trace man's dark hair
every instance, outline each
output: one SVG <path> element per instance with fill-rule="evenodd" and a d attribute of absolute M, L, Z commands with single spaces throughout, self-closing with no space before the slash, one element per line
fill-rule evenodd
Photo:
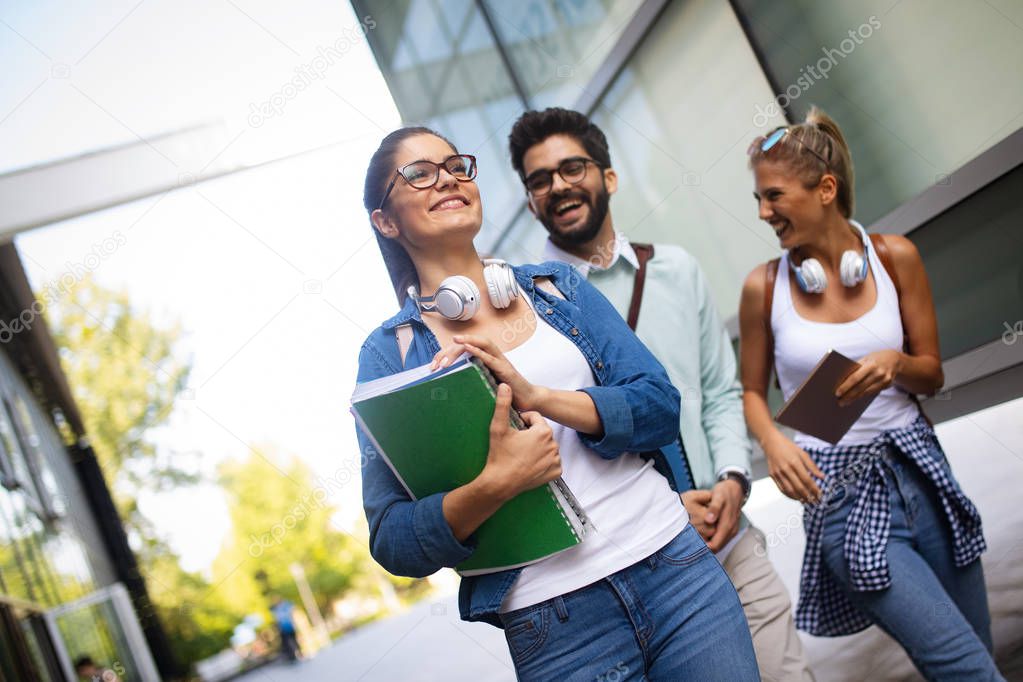
<path fill-rule="evenodd" d="M 81 655 L 75 662 L 75 667 L 76 671 L 86 667 L 95 666 L 95 662 L 90 656 L 86 655 Z"/>
<path fill-rule="evenodd" d="M 509 148 L 512 164 L 520 178 L 524 180 L 523 158 L 528 149 L 554 135 L 560 134 L 573 137 L 583 146 L 591 158 L 606 168 L 612 166 L 606 136 L 588 117 L 579 112 L 557 107 L 553 107 L 540 111 L 528 111 L 521 115 L 514 125 L 509 135 Z"/>

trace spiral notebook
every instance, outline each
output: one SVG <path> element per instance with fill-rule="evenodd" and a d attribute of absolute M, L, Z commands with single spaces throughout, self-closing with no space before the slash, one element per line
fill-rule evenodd
<path fill-rule="evenodd" d="M 483 469 L 489 449 L 489 428 L 496 402 L 496 381 L 482 362 L 466 353 L 445 368 L 431 373 L 427 365 L 358 385 L 352 397 L 352 412 L 358 424 L 413 499 L 451 490 L 472 481 Z M 455 569 L 465 576 L 501 571 L 533 563 L 580 544 L 588 529 L 589 519 L 566 484 L 559 478 L 545 485 L 524 492 L 509 501 L 475 531 L 476 549 L 472 555 Z M 514 428 L 525 428 L 520 416 L 512 409 L 511 424 Z"/>

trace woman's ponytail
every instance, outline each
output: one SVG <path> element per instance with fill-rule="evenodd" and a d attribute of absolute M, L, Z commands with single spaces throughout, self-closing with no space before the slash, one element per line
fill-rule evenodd
<path fill-rule="evenodd" d="M 801 180 L 806 188 L 815 187 L 825 173 L 830 173 L 837 179 L 836 203 L 840 213 L 847 219 L 852 217 L 854 208 L 854 171 L 849 147 L 839 126 L 832 118 L 816 106 L 812 106 L 802 123 L 789 126 L 788 134 L 766 152 L 755 146 L 750 158 L 750 167 L 763 160 L 785 163 Z M 803 145 L 816 153 L 808 153 Z"/>

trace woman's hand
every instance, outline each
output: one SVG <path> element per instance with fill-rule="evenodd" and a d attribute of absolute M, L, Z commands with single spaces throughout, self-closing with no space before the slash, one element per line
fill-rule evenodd
<path fill-rule="evenodd" d="M 846 378 L 838 387 L 835 394 L 841 406 L 845 406 L 864 396 L 876 394 L 893 384 L 896 377 L 901 372 L 903 361 L 903 354 L 896 350 L 889 349 L 875 352 L 869 354 L 858 361 L 861 366 Z"/>
<path fill-rule="evenodd" d="M 806 504 L 815 502 L 820 499 L 821 491 L 810 475 L 822 480 L 826 477 L 806 452 L 777 430 L 775 436 L 763 444 L 769 474 L 779 488 L 786 496 Z"/>
<path fill-rule="evenodd" d="M 558 446 L 546 421 L 536 412 L 526 412 L 521 415 L 528 427 L 522 431 L 510 427 L 512 391 L 505 383 L 498 386 L 494 413 L 490 425 L 489 449 L 486 463 L 480 474 L 470 482 L 447 493 L 442 500 L 443 514 L 457 540 L 462 543 L 506 502 L 522 492 L 542 485 L 561 475 L 561 464 Z"/>
<path fill-rule="evenodd" d="M 694 489 L 681 493 L 681 498 L 689 516 L 690 522 L 703 538 L 713 552 L 718 552 L 738 533 L 743 494 L 741 485 L 735 480 L 727 479 L 718 483 L 710 490 Z"/>
<path fill-rule="evenodd" d="M 530 383 L 519 373 L 496 345 L 486 337 L 468 334 L 454 335 L 454 344 L 438 352 L 431 363 L 431 370 L 435 370 L 446 366 L 463 352 L 468 352 L 483 361 L 498 381 L 508 384 L 514 397 L 514 407 L 520 411 L 539 410 L 548 389 Z"/>
<path fill-rule="evenodd" d="M 692 489 L 680 494 L 684 506 L 688 514 L 690 522 L 706 543 L 712 538 L 716 529 L 714 523 L 709 523 L 705 519 L 712 496 L 711 491 L 700 489 Z"/>
<path fill-rule="evenodd" d="M 477 480 L 484 484 L 493 496 L 504 502 L 527 490 L 535 488 L 559 477 L 562 472 L 558 444 L 553 440 L 552 430 L 544 418 L 536 412 L 524 412 L 520 415 L 528 427 L 521 431 L 511 427 L 509 421 L 513 392 L 504 382 L 499 387 L 494 413 L 490 426 L 490 444 L 486 465 Z"/>

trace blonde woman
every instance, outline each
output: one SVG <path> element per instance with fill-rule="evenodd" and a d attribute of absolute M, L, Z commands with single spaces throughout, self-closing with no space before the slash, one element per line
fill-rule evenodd
<path fill-rule="evenodd" d="M 770 225 L 785 252 L 779 260 L 756 267 L 745 281 L 740 304 L 741 364 L 745 414 L 750 430 L 763 447 L 771 476 L 785 495 L 803 502 L 807 539 L 796 619 L 799 628 L 819 636 L 848 635 L 875 623 L 898 641 L 928 680 L 1002 680 L 993 663 L 989 613 L 980 556 L 985 549 L 979 514 L 959 486 L 930 424 L 921 413 L 914 395 L 935 393 L 943 383 L 935 313 L 924 265 L 912 242 L 901 236 L 869 237 L 852 218 L 854 201 L 852 158 L 837 123 L 814 107 L 804 123 L 779 128 L 753 142 L 749 149 L 760 218 Z M 799 432 L 790 440 L 774 425 L 765 400 L 771 367 L 775 367 L 784 397 L 788 398 L 830 348 L 858 360 L 861 366 L 835 390 L 842 404 L 866 395 L 877 396 L 848 433 L 834 446 Z"/>

